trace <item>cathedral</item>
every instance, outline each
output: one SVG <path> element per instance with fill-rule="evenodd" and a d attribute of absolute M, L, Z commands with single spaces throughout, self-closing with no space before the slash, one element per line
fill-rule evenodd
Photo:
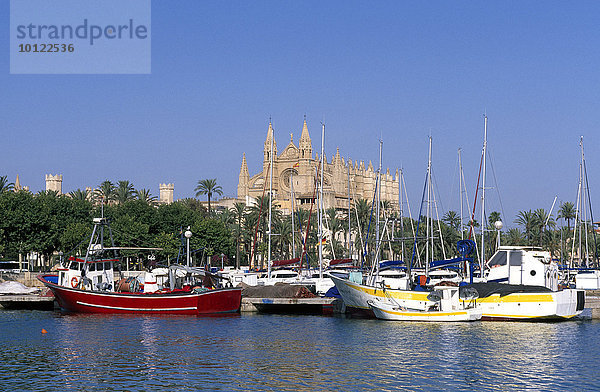
<path fill-rule="evenodd" d="M 305 118 L 300 138 L 297 147 L 291 134 L 289 144 L 278 154 L 277 144 L 274 140 L 274 130 L 270 121 L 264 145 L 262 171 L 250 177 L 245 155 L 243 154 L 238 186 L 238 198 L 250 206 L 255 198 L 269 194 L 271 140 L 273 140 L 273 199 L 285 213 L 290 213 L 293 199 L 295 208 L 310 208 L 315 192 L 315 180 L 320 160 L 318 154 L 313 155 L 312 143 Z M 348 197 L 352 200 L 365 199 L 371 202 L 374 196 L 377 179 L 377 172 L 370 161 L 366 168 L 364 162 L 345 160 L 340 154 L 339 148 L 329 162 L 325 154 L 324 158 L 323 197 L 325 208 L 348 209 Z M 390 202 L 392 209 L 398 209 L 399 197 L 399 181 L 398 170 L 393 177 L 388 170 L 381 174 L 381 200 Z M 350 191 L 347 189 L 350 182 Z"/>

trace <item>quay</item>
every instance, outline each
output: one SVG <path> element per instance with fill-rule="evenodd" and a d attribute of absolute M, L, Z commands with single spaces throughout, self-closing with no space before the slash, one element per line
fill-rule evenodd
<path fill-rule="evenodd" d="M 323 315 L 328 315 L 341 314 L 345 312 L 345 307 L 341 298 L 321 297 L 315 298 L 242 298 L 241 312 L 253 312 L 283 314 L 300 314 Z"/>
<path fill-rule="evenodd" d="M 54 310 L 56 305 L 53 296 L 46 296 L 28 294 L 24 295 L 0 295 L 0 307 L 9 310 L 17 309 L 40 310 Z"/>

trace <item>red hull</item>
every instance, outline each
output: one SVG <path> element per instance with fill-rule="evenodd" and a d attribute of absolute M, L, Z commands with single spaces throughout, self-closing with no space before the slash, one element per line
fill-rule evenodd
<path fill-rule="evenodd" d="M 38 276 L 39 280 L 52 290 L 58 303 L 63 310 L 84 313 L 127 313 L 192 315 L 211 314 L 236 313 L 240 311 L 241 303 L 241 288 L 215 289 L 200 293 L 183 292 L 165 293 L 152 293 L 142 294 L 92 291 L 63 287 L 46 280 L 44 276 Z"/>

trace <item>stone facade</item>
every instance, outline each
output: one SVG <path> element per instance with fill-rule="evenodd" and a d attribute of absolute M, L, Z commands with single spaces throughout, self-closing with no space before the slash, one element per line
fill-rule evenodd
<path fill-rule="evenodd" d="M 62 184 L 63 178 L 62 174 L 55 175 L 47 174 L 45 176 L 46 187 L 46 191 L 54 191 L 58 193 L 59 195 L 62 194 Z"/>
<path fill-rule="evenodd" d="M 159 203 L 164 204 L 169 204 L 173 203 L 174 190 L 174 186 L 173 182 L 168 184 L 159 184 L 159 193 L 160 191 Z"/>
<path fill-rule="evenodd" d="M 298 146 L 295 146 L 292 133 L 289 143 L 278 154 L 277 143 L 273 140 L 274 169 L 273 174 L 273 189 L 274 199 L 286 213 L 291 211 L 291 184 L 293 188 L 294 206 L 305 208 L 310 208 L 315 188 L 316 169 L 319 164 L 319 158 L 318 154 L 313 155 L 312 143 L 305 118 Z M 371 162 L 365 167 L 364 161 L 357 161 L 345 160 L 337 149 L 336 154 L 328 161 L 325 153 L 323 200 L 325 208 L 334 207 L 340 209 L 348 208 L 348 172 L 350 176 L 350 199 L 358 199 L 363 198 L 371 201 L 374 195 L 377 178 L 377 174 Z M 268 194 L 269 188 L 269 169 L 270 163 L 271 141 L 274 137 L 274 130 L 270 122 L 264 144 L 262 171 L 250 177 L 245 154 L 243 154 L 238 186 L 238 199 L 244 201 L 249 205 L 254 199 L 263 195 L 263 188 Z M 398 170 L 393 177 L 388 170 L 381 174 L 381 200 L 391 202 L 393 209 L 398 208 L 399 198 L 399 179 Z"/>

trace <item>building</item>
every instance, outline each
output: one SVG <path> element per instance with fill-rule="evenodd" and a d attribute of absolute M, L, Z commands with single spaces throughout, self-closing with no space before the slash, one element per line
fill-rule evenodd
<path fill-rule="evenodd" d="M 320 161 L 318 154 L 313 154 L 312 144 L 305 117 L 298 146 L 294 142 L 292 133 L 289 143 L 278 153 L 277 144 L 274 139 L 274 130 L 270 121 L 264 145 L 262 171 L 250 177 L 245 154 L 243 154 L 238 186 L 238 199 L 245 201 L 248 206 L 254 199 L 268 193 L 269 187 L 271 142 L 273 139 L 273 189 L 274 199 L 284 211 L 291 212 L 291 201 L 293 197 L 295 207 L 310 208 L 314 195 L 317 170 Z M 370 201 L 374 197 L 377 174 L 371 162 L 365 167 L 364 161 L 356 161 L 346 160 L 340 156 L 339 148 L 329 162 L 325 153 L 323 198 L 325 208 L 334 207 L 340 209 L 347 209 L 349 193 L 351 199 L 366 199 Z M 390 202 L 393 208 L 398 208 L 399 198 L 399 179 L 398 170 L 393 177 L 388 170 L 381 175 L 381 200 Z M 348 189 L 348 182 L 350 182 L 350 193 Z"/>
<path fill-rule="evenodd" d="M 24 191 L 29 191 L 29 188 L 30 187 L 21 185 L 19 175 L 17 174 L 13 189 L 16 192 L 23 190 Z"/>
<path fill-rule="evenodd" d="M 160 185 L 159 183 L 159 190 L 160 194 L 159 201 L 160 204 L 169 204 L 173 203 L 174 189 L 174 185 L 173 183 L 165 184 L 161 183 Z"/>
<path fill-rule="evenodd" d="M 57 192 L 58 196 L 62 194 L 62 184 L 63 178 L 62 174 L 53 175 L 49 174 L 46 174 L 45 177 L 46 187 L 46 191 L 53 191 Z"/>

